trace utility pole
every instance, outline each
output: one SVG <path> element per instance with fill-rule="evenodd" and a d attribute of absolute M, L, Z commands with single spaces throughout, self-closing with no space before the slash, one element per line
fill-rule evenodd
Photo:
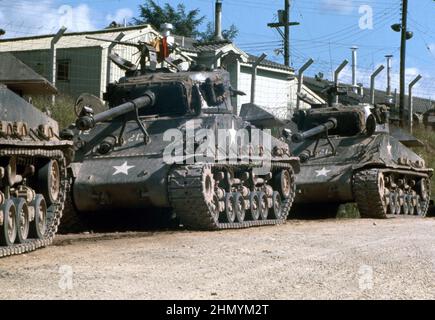
<path fill-rule="evenodd" d="M 400 88 L 399 117 L 400 125 L 403 126 L 404 122 L 405 95 L 406 88 L 405 79 L 406 75 L 405 70 L 406 72 L 406 41 L 411 39 L 413 37 L 413 33 L 407 30 L 407 22 L 408 4 L 408 0 L 402 0 L 402 20 L 400 24 L 394 24 L 390 27 L 397 32 L 401 32 L 400 69 Z"/>
<path fill-rule="evenodd" d="M 279 23 L 269 23 L 267 27 L 276 28 L 282 37 L 284 41 L 284 63 L 286 66 L 290 66 L 290 27 L 295 26 L 301 24 L 298 22 L 290 22 L 290 0 L 285 0 L 284 5 L 284 10 L 278 10 L 278 17 Z M 284 33 L 282 32 L 281 27 L 284 27 Z"/>
<path fill-rule="evenodd" d="M 291 65 L 290 64 L 290 49 L 289 44 L 290 32 L 290 28 L 289 24 L 290 20 L 290 2 L 289 0 L 285 0 L 284 9 L 284 60 L 284 64 L 287 66 Z"/>
<path fill-rule="evenodd" d="M 406 52 L 407 30 L 407 18 L 408 4 L 408 0 L 402 0 L 402 17 L 401 40 L 401 54 L 400 61 L 400 93 L 399 116 L 401 125 L 403 125 L 404 116 L 405 98 L 405 84 L 406 78 L 405 80 L 406 73 L 405 75 L 406 67 Z"/>

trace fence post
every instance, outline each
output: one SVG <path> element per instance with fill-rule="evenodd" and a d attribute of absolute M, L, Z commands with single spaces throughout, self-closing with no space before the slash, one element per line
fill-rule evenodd
<path fill-rule="evenodd" d="M 299 69 L 298 74 L 298 91 L 296 91 L 300 94 L 302 93 L 303 81 L 304 80 L 303 75 L 306 70 L 312 65 L 314 61 L 311 58 Z M 299 111 L 300 107 L 300 100 L 299 95 L 297 95 L 297 99 L 296 110 Z"/>
<path fill-rule="evenodd" d="M 338 80 L 339 75 L 341 72 L 346 66 L 349 63 L 348 60 L 344 60 L 340 65 L 335 71 L 334 76 L 334 81 L 336 88 L 338 87 L 339 83 L 339 78 Z M 338 94 L 336 94 L 335 103 L 338 104 L 339 102 L 339 98 Z"/>
<path fill-rule="evenodd" d="M 419 81 L 423 78 L 421 77 L 423 76 L 419 75 L 409 84 L 409 91 L 408 96 L 409 102 L 409 126 L 410 132 L 412 135 L 413 131 L 413 101 L 412 90 L 413 88 L 417 83 Z"/>
<path fill-rule="evenodd" d="M 52 73 L 51 76 L 51 81 L 54 87 L 56 87 L 56 81 L 57 61 L 57 52 L 56 45 L 67 29 L 65 26 L 62 26 L 55 35 L 51 41 L 51 69 Z M 56 104 L 55 103 L 55 95 L 52 95 L 52 105 Z"/>
<path fill-rule="evenodd" d="M 255 104 L 255 97 L 256 89 L 255 87 L 256 85 L 257 69 L 258 65 L 268 56 L 264 53 L 253 63 L 252 67 L 251 86 L 251 98 L 250 102 L 253 104 Z"/>
<path fill-rule="evenodd" d="M 375 71 L 371 76 L 371 80 L 370 95 L 371 99 L 370 101 L 373 106 L 375 103 L 375 78 L 385 69 L 384 65 L 381 65 L 380 67 L 375 70 Z"/>

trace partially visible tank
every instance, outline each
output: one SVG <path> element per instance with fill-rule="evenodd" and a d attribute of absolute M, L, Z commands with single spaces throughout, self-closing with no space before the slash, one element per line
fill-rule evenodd
<path fill-rule="evenodd" d="M 389 133 L 388 108 L 382 105 L 374 107 L 367 105 L 346 106 L 340 105 L 329 107 L 325 105 L 313 105 L 312 109 L 301 111 L 295 114 L 291 122 L 279 120 L 259 107 L 252 105 L 243 105 L 241 112 L 245 120 L 267 127 L 279 128 L 282 139 L 286 140 L 294 154 L 301 158 L 301 172 L 296 177 L 297 189 L 294 210 L 298 217 L 306 213 L 315 214 L 319 211 L 335 214 L 340 204 L 356 202 L 362 218 L 384 218 L 389 214 L 405 214 L 426 216 L 430 202 L 431 180 L 433 169 L 427 168 L 423 159 Z"/>
<path fill-rule="evenodd" d="M 58 124 L 52 119 L 37 109 L 5 86 L 0 84 L 0 250 L 0 257 L 29 252 L 51 244 L 61 218 L 65 200 L 69 185 L 66 168 L 72 157 L 72 144 L 68 141 L 60 141 L 59 136 Z"/>
<path fill-rule="evenodd" d="M 199 67 L 186 72 L 169 72 L 168 68 L 158 69 L 146 66 L 143 57 L 141 69 L 131 68 L 132 64 L 112 55 L 112 60 L 127 71 L 126 76 L 108 87 L 105 97 L 110 110 L 94 115 L 91 106 L 83 106 L 72 132 L 76 148 L 75 158 L 71 166 L 73 175 L 72 199 L 75 209 L 84 215 L 116 209 L 121 219 L 123 210 L 133 209 L 146 215 L 158 208 L 172 210 L 184 225 L 193 229 L 213 230 L 277 224 L 285 221 L 294 200 L 295 184 L 295 175 L 299 170 L 299 159 L 291 154 L 287 144 L 264 133 L 263 139 L 254 145 L 255 127 L 234 114 L 230 96 L 236 91 L 231 89 L 228 72 L 224 70 L 205 70 Z M 239 133 L 246 134 L 244 143 L 237 143 Z M 222 141 L 217 140 L 221 134 L 227 135 Z M 152 60 L 155 55 L 149 54 L 147 59 Z M 229 150 L 237 152 L 234 158 Z M 270 138 L 270 147 L 266 144 Z M 153 50 L 148 46 L 145 50 Z"/>
<path fill-rule="evenodd" d="M 433 169 L 427 168 L 423 159 L 390 135 L 388 128 L 388 109 L 381 105 L 374 107 L 368 105 L 350 106 L 339 106 L 316 108 L 300 112 L 294 117 L 300 131 L 292 134 L 291 139 L 292 150 L 301 157 L 301 172 L 297 177 L 297 204 L 339 204 L 356 201 L 361 217 L 366 218 L 386 218 L 387 214 L 426 215 L 430 203 L 431 181 Z"/>

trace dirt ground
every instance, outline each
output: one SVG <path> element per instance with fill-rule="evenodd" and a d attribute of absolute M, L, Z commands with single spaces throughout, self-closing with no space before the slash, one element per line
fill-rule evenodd
<path fill-rule="evenodd" d="M 435 219 L 405 218 L 393 218 L 383 221 L 359 220 L 289 221 L 286 225 L 243 230 L 212 232 L 173 231 L 108 234 L 82 234 L 58 236 L 53 246 L 22 256 L 0 259 L 0 299 L 222 299 L 435 299 Z"/>

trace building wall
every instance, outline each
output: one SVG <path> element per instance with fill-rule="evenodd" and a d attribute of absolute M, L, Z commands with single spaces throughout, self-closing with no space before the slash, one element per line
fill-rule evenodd
<path fill-rule="evenodd" d="M 51 73 L 50 54 L 49 50 L 34 50 L 32 51 L 25 51 L 11 52 L 12 54 L 46 79 L 51 81 Z"/>
<path fill-rule="evenodd" d="M 290 72 L 286 73 L 278 71 L 262 70 L 260 66 L 257 71 L 255 103 L 267 110 L 276 116 L 283 119 L 287 119 L 292 116 L 293 111 L 296 107 L 297 91 L 298 82 L 297 79 L 289 80 Z M 238 112 L 240 112 L 241 105 L 250 102 L 251 92 L 251 81 L 252 77 L 251 73 L 252 67 L 241 66 L 240 79 L 238 89 L 246 93 L 246 96 L 240 97 L 238 105 Z M 320 98 L 308 89 L 307 87 L 303 86 L 303 92 L 316 101 L 320 103 L 323 102 Z M 306 109 L 311 107 L 308 104 L 301 102 L 301 109 Z"/>
<path fill-rule="evenodd" d="M 57 62 L 67 63 L 68 67 L 68 79 L 64 80 L 56 79 L 56 86 L 60 92 L 71 96 L 75 98 L 85 92 L 100 96 L 101 68 L 101 47 L 83 47 L 81 48 L 63 48 L 57 50 Z M 15 56 L 44 77 L 51 80 L 52 76 L 51 71 L 51 59 L 50 50 L 36 50 L 32 51 L 28 51 L 12 52 Z"/>
<path fill-rule="evenodd" d="M 149 42 L 156 32 L 149 25 L 142 28 L 126 29 L 116 30 L 116 29 L 99 32 L 66 34 L 60 38 L 56 45 L 57 51 L 57 60 L 64 60 L 71 59 L 71 77 L 70 81 L 58 81 L 56 85 L 61 93 L 65 93 L 77 96 L 85 91 L 101 97 L 106 88 L 107 83 L 115 81 L 124 76 L 125 72 L 112 63 L 108 63 L 108 54 L 112 43 L 86 38 L 90 36 L 109 40 L 113 40 L 120 35 L 123 35 L 122 41 L 136 42 L 139 40 Z M 11 52 L 21 60 L 49 80 L 52 80 L 51 71 L 50 49 L 51 47 L 52 36 L 45 36 L 41 37 L 32 37 L 20 39 L 7 39 L 0 41 L 0 52 Z M 136 64 L 138 57 L 136 48 L 130 46 L 116 45 L 112 50 L 117 53 L 122 57 Z"/>

